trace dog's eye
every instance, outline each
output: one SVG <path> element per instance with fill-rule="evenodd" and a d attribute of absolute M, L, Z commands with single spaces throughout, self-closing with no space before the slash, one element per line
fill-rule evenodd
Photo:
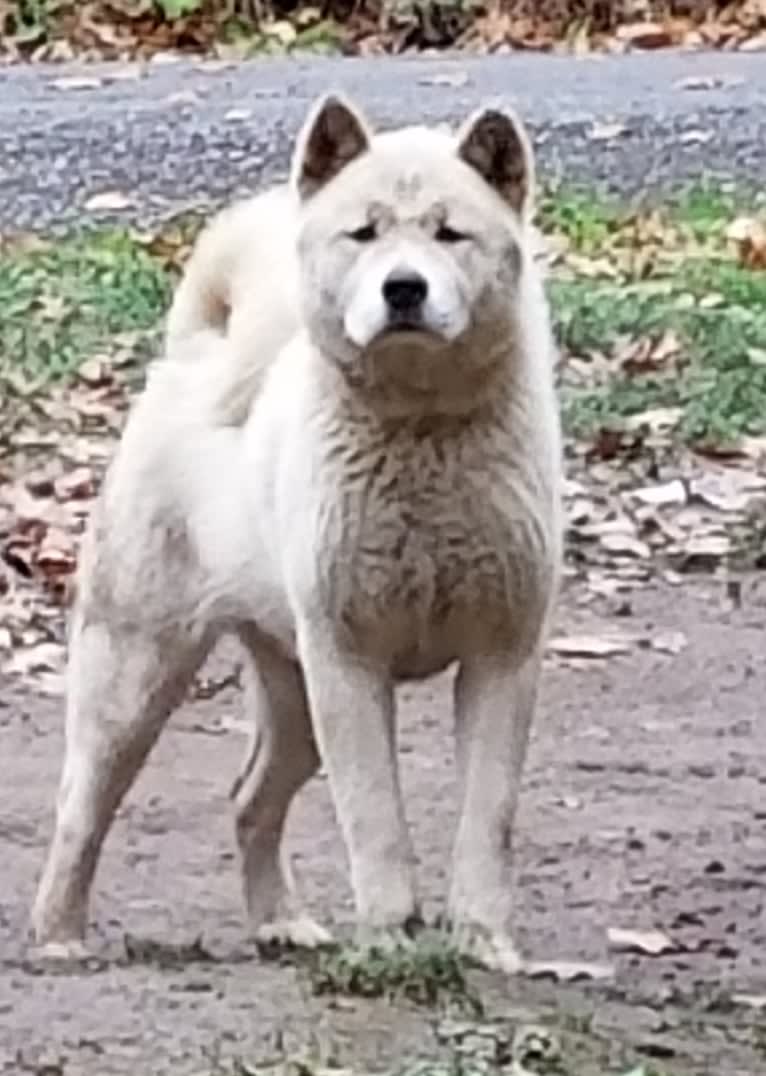
<path fill-rule="evenodd" d="M 457 243 L 469 239 L 468 235 L 446 225 L 441 225 L 437 230 L 435 234 L 435 239 L 441 243 Z"/>
<path fill-rule="evenodd" d="M 349 238 L 356 242 L 363 243 L 367 243 L 373 241 L 377 234 L 373 224 L 368 224 L 346 233 Z"/>

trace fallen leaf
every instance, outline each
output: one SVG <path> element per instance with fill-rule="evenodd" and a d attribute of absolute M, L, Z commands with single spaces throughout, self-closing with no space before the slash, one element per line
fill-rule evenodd
<path fill-rule="evenodd" d="M 651 548 L 644 542 L 630 534 L 622 532 L 615 532 L 602 535 L 599 539 L 600 546 L 607 552 L 613 555 L 630 557 L 640 559 L 648 559 L 651 555 Z"/>
<path fill-rule="evenodd" d="M 691 76 L 679 79 L 673 84 L 676 89 L 691 91 L 707 91 L 738 86 L 744 84 L 744 79 L 725 75 L 708 75 L 706 76 Z"/>
<path fill-rule="evenodd" d="M 709 129 L 704 130 L 695 128 L 682 131 L 679 136 L 679 139 L 682 144 L 688 144 L 703 145 L 712 141 L 715 136 L 715 132 Z"/>
<path fill-rule="evenodd" d="M 113 380 L 112 373 L 108 365 L 104 360 L 95 357 L 84 361 L 79 366 L 76 373 L 77 379 L 85 383 L 91 387 L 98 387 L 109 383 Z"/>
<path fill-rule="evenodd" d="M 511 1047 L 511 1053 L 513 1060 L 513 1076 L 526 1076 L 538 1071 L 543 1067 L 549 1070 L 560 1069 L 561 1045 L 558 1037 L 550 1028 L 539 1025 L 528 1025 L 520 1024 L 515 1030 Z M 527 1068 L 528 1063 L 531 1067 Z"/>
<path fill-rule="evenodd" d="M 684 505 L 687 500 L 687 492 L 685 484 L 679 479 L 674 479 L 670 481 L 652 486 L 642 487 L 628 491 L 624 494 L 625 498 L 638 500 L 641 504 L 657 507 L 672 505 Z"/>
<path fill-rule="evenodd" d="M 749 361 L 752 365 L 761 366 L 766 366 L 766 348 L 746 347 L 746 353 Z"/>
<path fill-rule="evenodd" d="M 132 198 L 122 192 L 116 191 L 104 191 L 93 195 L 88 198 L 83 207 L 88 211 L 94 212 L 99 211 L 121 211 L 130 208 L 134 203 Z"/>
<path fill-rule="evenodd" d="M 727 534 L 694 535 L 688 538 L 683 547 L 682 552 L 684 566 L 688 570 L 692 568 L 712 570 L 731 552 L 731 540 Z"/>
<path fill-rule="evenodd" d="M 288 19 L 283 19 L 264 23 L 262 31 L 265 36 L 273 38 L 279 41 L 281 45 L 288 46 L 294 42 L 297 36 L 297 31 L 295 26 Z"/>
<path fill-rule="evenodd" d="M 740 993 L 731 995 L 733 1003 L 758 1010 L 766 1010 L 766 994 L 759 994 Z"/>
<path fill-rule="evenodd" d="M 766 50 L 766 33 L 761 33 L 747 39 L 739 44 L 739 50 L 743 52 L 754 52 Z"/>
<path fill-rule="evenodd" d="M 536 961 L 525 963 L 523 970 L 523 974 L 530 978 L 550 978 L 557 982 L 562 982 L 566 983 L 584 980 L 599 981 L 614 977 L 614 969 L 611 965 L 587 962 L 551 960 L 553 961 Z"/>
<path fill-rule="evenodd" d="M 664 933 L 658 929 L 646 930 L 639 930 L 611 927 L 607 931 L 607 936 L 610 946 L 618 951 L 636 952 L 653 956 L 658 956 L 668 953 L 677 952 L 679 947 Z"/>
<path fill-rule="evenodd" d="M 681 653 L 687 645 L 688 640 L 685 634 L 680 631 L 668 631 L 657 635 L 652 638 L 650 644 L 652 649 L 658 652 L 674 655 Z"/>
<path fill-rule="evenodd" d="M 616 121 L 614 122 L 595 123 L 589 132 L 588 137 L 593 141 L 611 141 L 624 134 L 627 130 L 626 123 Z"/>
<path fill-rule="evenodd" d="M 710 506 L 722 512 L 736 513 L 744 511 L 755 497 L 766 488 L 766 479 L 737 468 L 721 468 L 709 471 L 690 481 L 690 493 L 693 499 Z"/>
<path fill-rule="evenodd" d="M 7 673 L 21 675 L 32 675 L 43 672 L 60 672 L 64 658 L 64 648 L 58 644 L 50 643 L 41 643 L 37 645 L 25 648 L 17 649 L 5 666 Z"/>
<path fill-rule="evenodd" d="M 91 468 L 83 466 L 62 475 L 55 483 L 55 493 L 58 500 L 89 499 L 95 496 L 97 485 L 96 478 Z"/>
<path fill-rule="evenodd" d="M 593 658 L 597 659 L 625 654 L 632 650 L 635 640 L 624 637 L 614 636 L 583 635 L 552 638 L 548 644 L 548 651 L 563 658 Z"/>
<path fill-rule="evenodd" d="M 421 77 L 417 80 L 419 85 L 447 86 L 456 88 L 463 87 L 469 84 L 469 78 L 467 72 L 463 71 L 457 71 L 453 72 L 439 72 Z"/>
<path fill-rule="evenodd" d="M 739 260 L 745 268 L 756 269 L 766 269 L 766 225 L 757 218 L 743 216 L 737 218 L 730 223 L 725 232 L 726 238 L 736 246 Z"/>
<path fill-rule="evenodd" d="M 241 121 L 251 119 L 253 114 L 252 109 L 244 108 L 231 108 L 224 115 L 224 119 L 227 121 Z"/>
<path fill-rule="evenodd" d="M 652 433 L 668 433 L 677 426 L 682 417 L 681 408 L 675 407 L 648 409 L 626 418 L 625 423 L 626 430 L 637 430 L 646 426 Z"/>
<path fill-rule="evenodd" d="M 617 30 L 617 39 L 633 47 L 644 49 L 654 49 L 667 47 L 673 44 L 673 38 L 666 25 L 657 22 L 645 21 L 620 26 Z"/>
<path fill-rule="evenodd" d="M 200 94 L 192 90 L 183 90 L 172 93 L 165 99 L 165 103 L 169 105 L 188 105 L 193 106 L 198 104 L 200 100 Z"/>
<path fill-rule="evenodd" d="M 103 81 L 99 78 L 84 76 L 65 76 L 52 80 L 50 84 L 53 88 L 61 90 L 80 90 L 98 88 L 103 85 Z"/>

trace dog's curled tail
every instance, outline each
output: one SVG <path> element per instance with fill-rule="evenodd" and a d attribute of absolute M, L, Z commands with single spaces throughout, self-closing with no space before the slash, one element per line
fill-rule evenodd
<path fill-rule="evenodd" d="M 168 352 L 193 353 L 182 345 L 202 332 L 212 330 L 225 336 L 233 301 L 233 290 L 237 271 L 247 244 L 249 208 L 245 202 L 224 209 L 202 230 L 187 261 L 182 278 L 175 292 L 166 323 L 166 347 Z"/>

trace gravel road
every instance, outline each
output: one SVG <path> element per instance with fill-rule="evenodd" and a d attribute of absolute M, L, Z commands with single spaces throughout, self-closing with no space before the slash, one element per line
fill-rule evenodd
<path fill-rule="evenodd" d="M 262 60 L 237 65 L 189 60 L 141 65 L 42 66 L 0 69 L 0 231 L 66 227 L 87 217 L 111 215 L 133 220 L 157 219 L 187 207 L 216 204 L 284 173 L 291 141 L 310 101 L 326 88 L 342 88 L 364 103 L 380 124 L 456 119 L 484 100 L 505 96 L 519 108 L 534 132 L 544 179 L 597 183 L 629 195 L 666 188 L 708 174 L 758 182 L 766 172 L 766 59 L 757 54 L 662 53 L 616 57 L 561 58 L 527 54 L 481 58 L 442 55 L 426 59 Z M 87 208 L 94 195 L 125 208 L 96 213 Z"/>

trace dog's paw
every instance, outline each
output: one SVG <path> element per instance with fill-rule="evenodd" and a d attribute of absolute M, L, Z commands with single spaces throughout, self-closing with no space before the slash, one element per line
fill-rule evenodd
<path fill-rule="evenodd" d="M 89 961 L 94 955 L 81 939 L 74 938 L 62 941 L 33 942 L 30 947 L 29 956 L 36 961 L 63 963 Z"/>
<path fill-rule="evenodd" d="M 511 976 L 524 972 L 525 964 L 509 933 L 493 931 L 475 924 L 458 924 L 452 927 L 453 938 L 457 949 L 463 956 L 487 969 Z"/>
<path fill-rule="evenodd" d="M 254 940 L 260 951 L 270 952 L 297 948 L 314 949 L 333 944 L 334 939 L 331 933 L 308 916 L 298 916 L 280 919 L 261 924 L 254 932 Z"/>

